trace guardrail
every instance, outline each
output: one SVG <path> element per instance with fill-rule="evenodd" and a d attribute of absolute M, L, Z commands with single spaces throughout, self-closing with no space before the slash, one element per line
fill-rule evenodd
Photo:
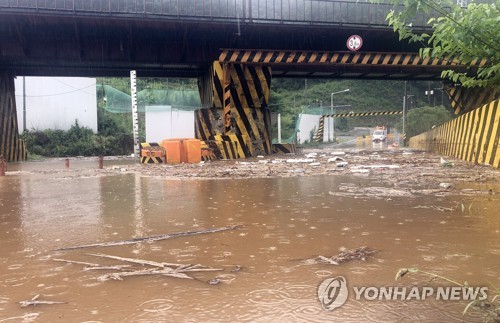
<path fill-rule="evenodd" d="M 352 25 L 381 26 L 387 27 L 385 17 L 393 5 L 384 3 L 376 4 L 369 2 L 342 0 L 0 0 L 0 12 L 53 14 L 72 15 L 83 15 L 134 16 L 152 18 L 194 20 L 194 19 L 236 21 L 248 23 L 310 24 Z M 413 26 L 425 27 L 425 23 L 431 15 L 418 15 L 413 22 Z"/>

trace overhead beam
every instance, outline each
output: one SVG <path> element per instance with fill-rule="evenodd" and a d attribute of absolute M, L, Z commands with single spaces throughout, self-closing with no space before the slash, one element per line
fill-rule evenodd
<path fill-rule="evenodd" d="M 390 69 L 395 69 L 394 73 L 387 74 L 409 74 L 416 75 L 423 74 L 427 77 L 439 77 L 443 70 L 451 69 L 463 71 L 467 68 L 478 68 L 483 66 L 488 63 L 486 59 L 476 61 L 471 65 L 464 66 L 460 64 L 460 61 L 453 57 L 445 58 L 438 58 L 422 57 L 415 53 L 385 52 L 355 52 L 333 51 L 261 50 L 252 50 L 222 49 L 218 59 L 222 63 L 230 63 L 271 66 L 274 68 L 288 68 L 295 66 L 306 71 L 317 68 L 356 68 L 358 73 L 366 74 L 370 71 L 376 71 L 378 70 L 387 72 Z M 344 73 L 354 73 L 353 69 L 349 71 L 345 70 Z M 322 70 L 323 73 L 329 70 Z"/>

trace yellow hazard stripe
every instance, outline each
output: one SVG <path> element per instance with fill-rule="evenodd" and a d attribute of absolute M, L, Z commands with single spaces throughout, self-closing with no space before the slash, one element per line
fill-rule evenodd
<path fill-rule="evenodd" d="M 432 151 L 447 156 L 455 157 L 476 164 L 490 165 L 496 168 L 500 167 L 500 100 L 496 100 L 492 102 L 458 117 L 438 127 L 420 135 L 410 138 L 410 147 Z"/>
<path fill-rule="evenodd" d="M 243 50 L 223 49 L 219 56 L 219 62 L 229 63 L 252 64 L 332 64 L 330 63 L 341 64 L 372 65 L 403 66 L 428 65 L 433 66 L 446 66 L 451 67 L 456 66 L 460 66 L 458 61 L 454 58 L 434 59 L 427 57 L 423 59 L 415 53 L 399 53 L 377 52 L 360 52 L 354 53 L 350 52 L 306 51 L 289 51 L 283 50 L 279 51 L 257 50 Z M 469 66 L 480 67 L 489 63 L 487 59 L 473 61 Z M 327 57 L 331 57 L 330 61 Z"/>

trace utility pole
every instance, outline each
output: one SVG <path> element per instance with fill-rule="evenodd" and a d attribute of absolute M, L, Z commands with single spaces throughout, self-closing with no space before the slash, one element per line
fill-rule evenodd
<path fill-rule="evenodd" d="M 347 92 L 351 91 L 349 90 L 351 89 L 346 89 L 344 90 L 332 93 L 330 95 L 331 100 L 330 101 L 330 107 L 331 107 L 330 111 L 331 115 L 335 115 L 334 114 L 333 97 L 336 94 Z M 335 119 L 333 116 L 331 117 L 332 121 L 332 129 L 333 141 L 336 141 L 335 132 Z M 328 133 L 328 141 L 330 141 L 330 133 Z M 330 131 L 330 129 L 327 130 Z"/>

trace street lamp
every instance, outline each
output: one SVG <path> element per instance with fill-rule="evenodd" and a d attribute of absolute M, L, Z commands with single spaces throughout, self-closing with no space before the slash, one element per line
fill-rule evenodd
<path fill-rule="evenodd" d="M 333 95 L 350 91 L 350 89 L 346 89 L 341 91 L 331 93 L 331 115 L 335 114 L 334 113 L 333 100 Z M 332 140 L 335 140 L 335 128 L 334 130 L 335 124 L 335 119 L 332 115 L 332 122 L 331 120 L 332 126 Z M 329 127 L 328 136 L 328 141 L 330 141 L 330 120 L 328 123 Z"/>

